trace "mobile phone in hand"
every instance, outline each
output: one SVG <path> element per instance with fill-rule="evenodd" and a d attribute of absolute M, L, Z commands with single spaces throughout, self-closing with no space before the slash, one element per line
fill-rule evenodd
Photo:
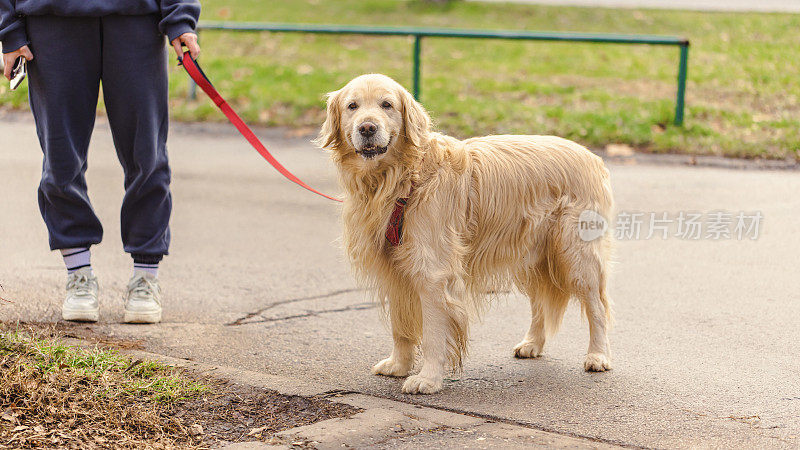
<path fill-rule="evenodd" d="M 16 60 L 12 69 L 12 73 L 10 83 L 10 89 L 15 91 L 26 77 L 26 60 L 24 56 L 19 56 Z"/>

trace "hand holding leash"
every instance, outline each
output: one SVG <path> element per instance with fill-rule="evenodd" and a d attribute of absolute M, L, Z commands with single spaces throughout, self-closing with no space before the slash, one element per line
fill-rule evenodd
<path fill-rule="evenodd" d="M 200 52 L 200 47 L 198 43 L 198 38 L 196 33 L 188 32 L 179 36 L 171 41 L 171 44 L 175 50 L 177 56 L 180 61 L 184 52 L 182 48 L 183 46 L 187 47 L 193 59 L 198 59 Z"/>

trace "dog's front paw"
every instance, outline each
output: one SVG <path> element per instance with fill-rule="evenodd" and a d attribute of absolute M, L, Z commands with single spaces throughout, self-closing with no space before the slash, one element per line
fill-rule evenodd
<path fill-rule="evenodd" d="M 372 371 L 373 375 L 380 375 L 396 377 L 403 377 L 407 376 L 411 368 L 411 364 L 405 364 L 400 362 L 395 359 L 390 357 L 383 360 L 373 366 Z"/>
<path fill-rule="evenodd" d="M 406 380 L 402 388 L 402 392 L 408 394 L 433 394 L 439 392 L 442 387 L 442 378 L 436 379 L 425 377 L 421 375 L 413 375 Z"/>
<path fill-rule="evenodd" d="M 543 348 L 543 345 L 532 341 L 523 340 L 514 347 L 514 356 L 517 358 L 535 358 L 541 356 Z"/>
<path fill-rule="evenodd" d="M 611 363 L 609 357 L 601 353 L 589 353 L 586 357 L 584 367 L 586 371 L 595 372 L 603 372 L 611 369 Z"/>

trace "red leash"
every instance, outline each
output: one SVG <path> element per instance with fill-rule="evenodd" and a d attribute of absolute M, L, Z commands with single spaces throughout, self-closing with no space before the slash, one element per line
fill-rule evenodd
<path fill-rule="evenodd" d="M 239 116 L 221 96 L 204 73 L 195 60 L 194 61 L 187 50 L 181 61 L 183 66 L 190 76 L 195 82 L 212 100 L 228 119 L 254 148 L 279 172 L 289 180 L 310 191 L 333 201 L 342 202 L 342 200 L 329 196 L 314 189 L 294 175 L 281 164 L 274 157 Z"/>

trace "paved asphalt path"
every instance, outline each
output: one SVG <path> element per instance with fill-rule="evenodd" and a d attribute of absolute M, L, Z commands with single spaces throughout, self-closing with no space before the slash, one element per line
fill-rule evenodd
<path fill-rule="evenodd" d="M 174 173 L 173 248 L 162 266 L 162 282 L 166 291 L 164 323 L 151 326 L 121 325 L 123 288 L 130 274 L 130 259 L 120 250 L 118 210 L 122 195 L 122 176 L 105 122 L 100 120 L 92 143 L 88 181 L 92 200 L 107 229 L 104 243 L 95 248 L 93 263 L 101 285 L 101 322 L 92 328 L 118 337 L 144 340 L 146 350 L 183 358 L 317 381 L 335 387 L 449 409 L 485 415 L 549 430 L 640 447 L 800 447 L 800 295 L 797 288 L 800 245 L 800 172 L 743 170 L 628 164 L 610 165 L 619 211 L 761 211 L 764 216 L 759 240 L 626 240 L 618 242 L 611 294 L 616 303 L 617 324 L 611 333 L 615 370 L 600 374 L 584 373 L 581 362 L 588 342 L 588 327 L 573 304 L 562 328 L 539 360 L 515 360 L 511 351 L 529 325 L 527 301 L 515 293 L 500 296 L 482 322 L 473 326 L 471 352 L 461 375 L 451 377 L 437 396 L 400 395 L 401 380 L 369 375 L 370 366 L 388 354 L 392 344 L 377 307 L 355 285 L 338 244 L 338 206 L 287 183 L 236 135 L 221 125 L 173 126 L 170 149 Z M 59 255 L 48 251 L 46 233 L 35 202 L 41 161 L 32 122 L 23 115 L 0 115 L 0 279 L 2 296 L 14 303 L 0 303 L 0 320 L 58 321 L 65 273 Z M 288 138 L 279 130 L 260 131 L 280 160 L 311 184 L 327 192 L 337 192 L 333 169 L 324 152 L 312 148 L 307 138 Z"/>
<path fill-rule="evenodd" d="M 505 2 L 588 7 L 653 9 L 668 9 L 714 11 L 734 11 L 783 12 L 800 13 L 800 0 L 762 0 L 758 1 L 750 0 L 471 0 L 471 1 L 494 2 Z"/>

